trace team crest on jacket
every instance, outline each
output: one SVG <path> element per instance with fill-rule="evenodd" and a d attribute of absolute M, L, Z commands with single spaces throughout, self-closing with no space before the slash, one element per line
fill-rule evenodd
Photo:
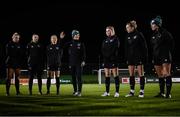
<path fill-rule="evenodd" d="M 79 44 L 78 42 L 77 46 L 81 46 L 80 42 Z"/>
<path fill-rule="evenodd" d="M 155 39 L 155 36 L 153 36 L 152 39 Z"/>
<path fill-rule="evenodd" d="M 111 42 L 115 41 L 113 40 L 113 39 L 109 41 Z"/>
<path fill-rule="evenodd" d="M 81 44 L 79 42 L 77 45 L 78 50 L 79 49 L 80 49 Z"/>
<path fill-rule="evenodd" d="M 56 47 L 57 50 L 59 50 L 59 47 Z"/>
<path fill-rule="evenodd" d="M 50 50 L 52 50 L 52 47 L 50 47 Z"/>
<path fill-rule="evenodd" d="M 128 38 L 128 40 L 132 38 L 128 37 L 127 40 Z"/>
<path fill-rule="evenodd" d="M 137 38 L 137 35 L 136 35 L 132 38 L 135 39 Z"/>
<path fill-rule="evenodd" d="M 161 34 L 158 34 L 158 38 L 161 38 Z"/>
<path fill-rule="evenodd" d="M 142 64 L 142 61 L 139 61 L 139 64 Z"/>

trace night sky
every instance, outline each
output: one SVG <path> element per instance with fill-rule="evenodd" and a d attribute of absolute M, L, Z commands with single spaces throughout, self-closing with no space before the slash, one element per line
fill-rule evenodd
<path fill-rule="evenodd" d="M 2 44 L 5 45 L 11 38 L 13 32 L 19 32 L 21 36 L 21 42 L 25 45 L 31 40 L 31 36 L 34 32 L 40 35 L 40 41 L 45 45 L 49 44 L 50 36 L 51 35 L 56 33 L 59 37 L 59 33 L 63 30 L 65 31 L 67 37 L 66 38 L 67 41 L 71 40 L 71 30 L 75 29 L 79 30 L 81 34 L 81 40 L 85 43 L 87 52 L 87 62 L 91 63 L 98 62 L 98 56 L 100 55 L 100 51 L 101 43 L 105 37 L 105 27 L 112 24 L 115 28 L 116 33 L 120 40 L 121 44 L 120 52 L 121 52 L 120 62 L 124 63 L 124 41 L 126 33 L 125 28 L 126 22 L 133 19 L 137 21 L 139 31 L 143 32 L 149 46 L 149 40 L 151 35 L 150 24 L 151 19 L 159 15 L 163 18 L 163 27 L 172 33 L 176 43 L 174 55 L 174 62 L 180 63 L 180 58 L 178 54 L 180 50 L 180 46 L 178 46 L 179 35 L 178 32 L 179 21 L 180 21 L 178 12 L 179 8 L 177 7 L 169 8 L 177 3 L 169 3 L 165 4 L 149 2 L 144 2 L 143 4 L 130 2 L 119 4 L 121 3 L 97 3 L 93 2 L 89 3 L 67 2 L 56 2 L 58 1 L 50 2 L 32 2 L 24 1 L 23 3 L 15 1 L 13 2 L 0 3 L 0 39 Z"/>

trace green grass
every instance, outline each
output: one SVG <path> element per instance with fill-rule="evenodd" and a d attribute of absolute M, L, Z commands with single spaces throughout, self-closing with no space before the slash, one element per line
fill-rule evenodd
<path fill-rule="evenodd" d="M 51 96 L 43 95 L 38 95 L 37 85 L 34 86 L 33 93 L 35 93 L 31 96 L 28 95 L 28 86 L 21 86 L 20 88 L 23 95 L 19 96 L 15 96 L 15 89 L 13 84 L 11 87 L 11 96 L 7 97 L 5 95 L 5 85 L 0 85 L 0 115 L 22 115 L 26 116 L 35 115 L 46 115 L 50 116 L 61 115 L 69 115 L 67 116 L 76 115 L 100 115 L 107 116 L 114 115 L 112 116 L 121 115 L 157 115 L 155 116 L 162 115 L 167 115 L 165 116 L 171 115 L 180 116 L 180 84 L 175 84 L 174 82 L 172 90 L 172 99 L 168 99 L 156 98 L 152 97 L 158 92 L 158 84 L 146 84 L 145 93 L 145 97 L 142 99 L 138 98 L 139 85 L 136 86 L 136 96 L 128 98 L 123 97 L 129 92 L 129 85 L 125 84 L 121 84 L 120 89 L 120 98 L 113 98 L 114 92 L 114 84 L 111 84 L 111 96 L 107 97 L 101 97 L 100 95 L 104 92 L 105 88 L 104 84 L 100 85 L 96 84 L 84 84 L 83 87 L 82 97 L 72 97 L 72 85 L 66 84 L 61 85 L 61 95 L 56 97 L 55 91 L 56 93 L 55 86 L 56 85 L 52 85 L 51 90 Z M 47 92 L 46 91 L 46 87 L 47 86 L 43 85 L 43 93 Z"/>

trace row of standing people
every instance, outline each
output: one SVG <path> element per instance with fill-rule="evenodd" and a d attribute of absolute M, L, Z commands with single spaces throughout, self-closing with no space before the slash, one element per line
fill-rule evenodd
<path fill-rule="evenodd" d="M 81 96 L 82 84 L 81 73 L 82 75 L 82 68 L 85 64 L 85 60 L 86 56 L 84 43 L 80 42 L 80 35 L 79 31 L 73 29 L 72 34 L 72 41 L 62 44 L 61 42 L 56 35 L 52 35 L 50 41 L 51 43 L 47 46 L 46 51 L 46 55 L 47 57 L 44 56 L 44 49 L 43 45 L 39 43 L 39 37 L 36 33 L 32 35 L 32 40 L 27 46 L 27 51 L 26 51 L 28 58 L 29 81 L 29 94 L 32 95 L 32 90 L 33 80 L 37 75 L 38 82 L 39 94 L 43 95 L 42 94 L 42 77 L 44 62 L 45 60 L 47 65 L 47 92 L 48 96 L 50 94 L 51 78 L 55 77 L 56 81 L 57 95 L 59 95 L 60 81 L 60 73 L 61 61 L 63 53 L 63 49 L 66 48 L 68 49 L 69 59 L 69 67 L 71 70 L 73 87 L 74 89 L 73 95 L 77 96 Z M 12 78 L 14 73 L 15 73 L 15 79 L 16 95 L 20 95 L 19 84 L 19 78 L 22 62 L 23 50 L 22 46 L 19 42 L 20 36 L 18 33 L 14 33 L 12 37 L 12 41 L 11 42 L 7 44 L 6 48 L 7 60 L 6 59 L 8 73 L 6 81 L 6 96 L 10 95 L 10 91 L 11 79 Z M 59 38 L 63 39 L 65 35 L 62 31 Z"/>
<path fill-rule="evenodd" d="M 61 60 L 63 53 L 63 49 L 67 47 L 69 55 L 69 67 L 71 70 L 73 87 L 74 89 L 73 95 L 77 96 L 81 96 L 82 85 L 82 81 L 81 77 L 82 73 L 82 68 L 85 64 L 85 60 L 86 56 L 85 51 L 85 47 L 84 43 L 80 42 L 80 33 L 76 30 L 72 30 L 72 38 L 73 40 L 67 43 L 61 43 L 65 35 L 63 31 L 62 34 L 61 32 L 59 42 L 56 35 L 51 35 L 51 44 L 46 48 L 47 56 L 47 68 L 48 72 L 47 77 L 47 94 L 50 94 L 50 89 L 51 79 L 55 73 L 56 80 L 57 94 L 59 94 L 60 80 L 59 82 L 60 72 Z M 151 27 L 153 34 L 150 42 L 151 42 L 153 61 L 154 66 L 159 79 L 160 93 L 155 97 L 164 97 L 171 98 L 171 93 L 172 80 L 170 70 L 171 72 L 171 66 L 172 58 L 171 54 L 173 46 L 173 39 L 170 33 L 163 28 L 162 27 L 162 19 L 158 16 L 151 21 Z M 140 78 L 140 88 L 139 97 L 144 97 L 144 91 L 145 83 L 144 70 L 143 65 L 147 62 L 148 54 L 147 46 L 146 41 L 142 33 L 137 30 L 137 26 L 136 21 L 131 21 L 126 24 L 127 35 L 125 42 L 125 52 L 129 71 L 130 79 L 130 93 L 125 96 L 127 97 L 134 96 L 135 90 L 135 68 L 137 67 L 138 74 Z M 118 55 L 120 43 L 118 38 L 115 34 L 114 26 L 108 26 L 106 29 L 107 38 L 103 41 L 102 46 L 103 63 L 105 72 L 105 80 L 106 92 L 101 96 L 109 96 L 110 84 L 110 78 L 112 73 L 115 80 L 115 84 L 116 90 L 114 97 L 119 97 L 119 85 L 118 62 Z M 44 50 L 42 45 L 38 41 L 39 37 L 35 33 L 32 37 L 32 41 L 28 44 L 27 48 L 28 62 L 28 67 L 30 72 L 29 87 L 29 92 L 32 96 L 33 79 L 37 74 L 39 90 L 39 93 L 42 94 L 42 82 L 41 78 L 43 69 L 42 62 L 44 58 L 43 53 Z M 8 60 L 7 58 L 8 72 L 8 76 L 6 82 L 6 92 L 9 96 L 10 80 L 15 72 L 15 83 L 17 95 L 20 93 L 19 88 L 19 79 L 21 59 L 22 52 L 21 51 L 21 46 L 19 43 L 20 34 L 14 33 L 12 37 L 12 41 L 7 46 L 7 52 Z M 165 93 L 165 83 L 166 85 L 166 96 Z"/>
<path fill-rule="evenodd" d="M 162 27 L 162 20 L 160 16 L 155 17 L 157 18 L 152 19 L 150 23 L 153 34 L 151 38 L 150 43 L 152 50 L 152 58 L 153 58 L 152 62 L 154 65 L 157 75 L 159 79 L 159 84 L 160 92 L 154 97 L 160 97 L 171 98 L 171 90 L 172 84 L 171 69 L 172 55 L 172 51 L 174 47 L 174 43 L 172 35 L 166 30 Z M 134 96 L 135 92 L 135 68 L 137 67 L 138 76 L 140 79 L 140 89 L 138 97 L 143 98 L 144 96 L 145 81 L 144 70 L 144 65 L 147 61 L 148 57 L 148 50 L 146 41 L 142 33 L 137 30 L 137 26 L 136 21 L 132 20 L 127 23 L 126 26 L 127 35 L 125 41 L 125 51 L 127 63 L 129 71 L 129 75 L 130 91 L 125 97 L 130 97 Z M 103 42 L 102 47 L 102 51 L 104 62 L 105 79 L 105 83 L 106 91 L 101 95 L 104 96 L 109 96 L 110 94 L 110 80 L 111 74 L 114 78 L 115 82 L 115 92 L 114 97 L 119 97 L 119 84 L 118 63 L 118 52 L 120 44 L 118 38 L 115 34 L 114 26 L 110 26 L 106 28 L 106 33 L 107 37 Z M 166 94 L 165 91 L 165 83 L 166 85 Z"/>

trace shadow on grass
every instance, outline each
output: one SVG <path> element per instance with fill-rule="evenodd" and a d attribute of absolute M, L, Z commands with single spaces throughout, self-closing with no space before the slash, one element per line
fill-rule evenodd
<path fill-rule="evenodd" d="M 41 115 L 47 116 L 47 115 L 51 116 L 60 115 L 87 115 L 87 110 L 88 111 L 92 114 L 88 114 L 89 115 L 94 115 L 98 113 L 93 113 L 94 110 L 105 111 L 109 110 L 110 108 L 112 109 L 117 108 L 121 108 L 124 106 L 111 106 L 97 105 L 91 106 L 93 105 L 82 105 L 80 106 L 76 107 L 78 108 L 72 107 L 74 108 L 70 107 L 72 108 L 68 107 L 70 108 L 65 107 L 65 109 L 58 109 L 56 108 L 52 109 L 54 108 L 47 110 L 48 109 L 43 110 L 45 109 L 40 109 L 39 107 L 39 111 L 35 111 L 31 112 L 32 111 L 26 111 L 28 110 L 24 111 L 22 110 L 21 112 L 17 110 L 13 110 L 15 111 L 11 113 L 1 113 L 1 115 L 25 115 L 32 116 L 36 115 L 43 116 Z M 54 106 L 53 104 L 52 106 Z"/>

